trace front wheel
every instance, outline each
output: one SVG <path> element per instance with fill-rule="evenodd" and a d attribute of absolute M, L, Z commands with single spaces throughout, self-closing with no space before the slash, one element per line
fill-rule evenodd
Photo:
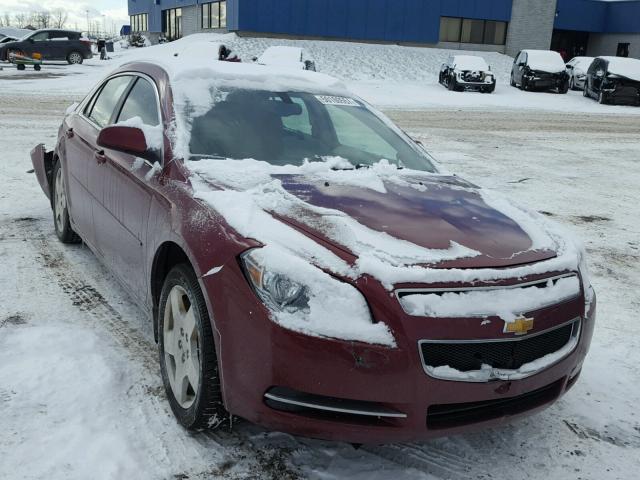
<path fill-rule="evenodd" d="M 229 414 L 223 406 L 219 372 L 211 324 L 204 297 L 192 268 L 186 264 L 180 264 L 173 268 L 167 276 L 161 292 L 159 308 L 159 344 L 161 373 L 171 408 L 178 421 L 186 428 L 192 430 L 199 430 L 218 427 L 229 418 Z"/>
<path fill-rule="evenodd" d="M 599 104 L 603 104 L 601 105 L 607 104 L 607 98 L 603 92 L 602 93 L 602 89 L 599 93 L 598 100 Z"/>
<path fill-rule="evenodd" d="M 60 161 L 57 161 L 52 172 L 52 207 L 56 234 L 60 241 L 64 243 L 78 243 L 81 239 L 72 229 L 68 211 L 68 207 L 66 187 Z"/>
<path fill-rule="evenodd" d="M 563 94 L 567 94 L 569 90 L 569 83 L 567 80 L 562 86 L 558 88 L 558 93 Z"/>
<path fill-rule="evenodd" d="M 82 64 L 84 59 L 82 54 L 79 52 L 75 51 L 68 53 L 67 60 L 69 64 Z"/>
<path fill-rule="evenodd" d="M 457 83 L 454 77 L 453 79 L 452 76 L 449 76 L 447 82 L 447 86 L 450 91 L 456 91 L 457 89 Z"/>

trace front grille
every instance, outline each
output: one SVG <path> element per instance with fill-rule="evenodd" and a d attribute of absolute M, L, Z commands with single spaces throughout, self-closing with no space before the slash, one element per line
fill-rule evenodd
<path fill-rule="evenodd" d="M 480 370 L 483 365 L 488 365 L 495 369 L 502 369 L 515 370 L 528 363 L 559 350 L 571 340 L 572 335 L 578 331 L 579 320 L 543 333 L 511 340 L 485 341 L 422 341 L 420 345 L 424 364 L 432 368 L 443 366 L 448 366 L 462 372 Z"/>
<path fill-rule="evenodd" d="M 514 397 L 467 403 L 434 405 L 430 406 L 427 411 L 427 428 L 434 430 L 458 427 L 462 426 L 526 412 L 527 411 L 544 405 L 556 399 L 561 394 L 563 378 L 554 383 L 543 388 Z"/>

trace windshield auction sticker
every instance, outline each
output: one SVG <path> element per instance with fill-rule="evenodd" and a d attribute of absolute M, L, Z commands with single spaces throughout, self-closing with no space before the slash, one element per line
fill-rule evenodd
<path fill-rule="evenodd" d="M 346 97 L 335 96 L 319 95 L 315 95 L 315 98 L 323 104 L 326 105 L 349 106 L 353 106 L 357 107 L 360 106 L 356 101 L 350 98 Z"/>

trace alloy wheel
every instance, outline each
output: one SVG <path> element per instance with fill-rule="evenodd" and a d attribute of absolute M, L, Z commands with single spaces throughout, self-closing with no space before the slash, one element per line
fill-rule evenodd
<path fill-rule="evenodd" d="M 195 315 L 197 315 L 185 288 L 175 285 L 168 295 L 164 315 L 163 344 L 166 369 L 173 395 L 181 408 L 188 409 L 192 405 L 196 398 L 200 384 L 200 338 Z"/>
<path fill-rule="evenodd" d="M 82 63 L 82 57 L 79 53 L 75 52 L 72 52 L 69 56 L 69 63 L 74 64 L 78 64 Z"/>

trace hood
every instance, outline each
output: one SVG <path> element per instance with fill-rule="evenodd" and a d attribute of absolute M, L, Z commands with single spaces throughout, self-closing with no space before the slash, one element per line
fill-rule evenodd
<path fill-rule="evenodd" d="M 442 263 L 436 266 L 444 268 L 481 268 L 514 266 L 553 258 L 557 254 L 548 250 L 532 250 L 532 240 L 515 221 L 485 203 L 478 189 L 456 177 L 427 176 L 405 177 L 405 185 L 384 181 L 386 192 L 350 185 L 333 184 L 329 182 L 310 182 L 307 177 L 296 175 L 272 175 L 280 180 L 285 190 L 311 206 L 338 210 L 347 214 L 361 224 L 371 229 L 428 249 L 448 249 L 453 242 L 481 253 L 476 256 Z M 320 227 L 324 222 L 318 220 L 318 208 L 306 212 L 298 210 L 294 218 L 279 216 L 281 220 L 287 221 L 308 233 L 342 248 L 337 242 L 329 240 Z"/>

